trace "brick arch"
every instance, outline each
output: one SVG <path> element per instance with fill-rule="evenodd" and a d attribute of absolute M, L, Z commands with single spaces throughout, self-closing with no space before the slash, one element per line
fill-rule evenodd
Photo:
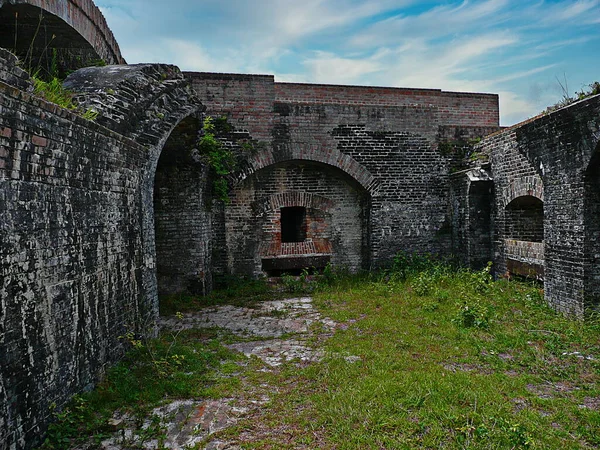
<path fill-rule="evenodd" d="M 526 196 L 532 196 L 544 202 L 544 193 L 543 182 L 539 176 L 528 176 L 514 179 L 503 189 L 502 196 L 502 206 L 505 207 L 516 198 Z"/>
<path fill-rule="evenodd" d="M 238 173 L 236 179 L 236 183 L 240 183 L 254 173 L 260 170 L 278 163 L 288 161 L 307 161 L 320 163 L 335 167 L 348 175 L 360 185 L 372 196 L 377 195 L 379 187 L 379 182 L 366 168 L 349 155 L 343 153 L 336 149 L 323 150 L 318 146 L 302 146 L 298 145 L 291 148 L 286 148 L 284 151 L 280 150 L 265 149 L 250 157 L 247 163 L 247 167 Z"/>
<path fill-rule="evenodd" d="M 96 122 L 147 147 L 148 157 L 142 174 L 143 178 L 140 195 L 142 206 L 142 242 L 144 258 L 142 273 L 142 284 L 145 288 L 146 301 L 140 302 L 149 309 L 143 312 L 151 319 L 158 310 L 158 304 L 153 196 L 156 169 L 163 147 L 177 125 L 190 116 L 201 115 L 204 108 L 194 92 L 177 67 L 163 64 L 139 64 L 126 66 L 89 67 L 76 71 L 65 80 L 65 87 L 75 93 L 74 99 L 83 108 L 90 108 L 98 112 Z"/>
<path fill-rule="evenodd" d="M 32 51 L 42 54 L 50 48 L 66 49 L 91 50 L 96 59 L 101 58 L 108 64 L 126 64 L 125 60 L 121 54 L 120 49 L 112 32 L 109 28 L 102 13 L 92 0 L 0 0 L 0 24 L 6 31 L 7 39 L 14 41 L 15 31 L 22 42 L 18 45 L 28 51 L 30 46 L 35 47 Z M 27 35 L 37 30 L 40 19 L 40 13 L 47 18 L 42 31 L 38 31 L 35 35 Z M 0 45 L 7 48 L 12 48 L 14 42 L 7 42 L 11 45 Z M 42 33 L 48 33 L 49 38 L 44 37 Z M 15 12 L 19 14 L 15 19 Z"/>
<path fill-rule="evenodd" d="M 298 206 L 320 210 L 326 212 L 330 211 L 334 205 L 333 201 L 325 197 L 315 194 L 297 191 L 285 191 L 287 192 L 276 193 L 255 202 L 252 205 L 253 210 L 259 214 L 276 210 L 283 207 Z"/>

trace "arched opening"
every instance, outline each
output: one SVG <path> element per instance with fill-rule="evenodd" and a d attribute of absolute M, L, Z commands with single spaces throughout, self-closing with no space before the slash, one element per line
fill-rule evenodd
<path fill-rule="evenodd" d="M 585 307 L 587 311 L 600 309 L 600 145 L 599 145 L 584 177 L 584 184 L 585 188 L 584 203 L 585 243 L 584 241 L 585 257 Z"/>
<path fill-rule="evenodd" d="M 5 2 L 0 9 L 0 47 L 8 49 L 18 56 L 26 70 L 33 74 L 46 78 L 55 76 L 63 80 L 69 72 L 85 67 L 100 63 L 100 57 L 90 43 L 76 30 L 62 19 L 38 7 L 27 4 L 13 4 Z"/>
<path fill-rule="evenodd" d="M 485 267 L 488 262 L 492 260 L 492 241 L 491 237 L 492 215 L 493 193 L 493 182 L 489 180 L 473 181 L 469 186 L 468 195 L 468 258 L 469 266 L 475 269 L 480 269 Z"/>
<path fill-rule="evenodd" d="M 510 274 L 542 280 L 544 273 L 544 210 L 543 201 L 536 197 L 528 195 L 515 198 L 505 207 L 504 214 L 505 225 L 504 229 L 507 269 Z"/>
<path fill-rule="evenodd" d="M 214 243 L 225 248 L 224 261 L 215 261 L 215 267 L 230 274 L 254 277 L 265 275 L 277 276 L 283 273 L 296 273 L 304 269 L 321 270 L 329 263 L 356 271 L 368 266 L 368 224 L 370 195 L 356 180 L 338 168 L 318 162 L 302 160 L 291 160 L 270 165 L 255 172 L 234 187 L 230 195 L 231 203 L 226 206 L 223 222 L 223 241 Z"/>
<path fill-rule="evenodd" d="M 154 207 L 154 229 L 156 253 L 156 271 L 159 297 L 180 292 L 188 292 L 196 294 L 206 294 L 211 288 L 210 263 L 210 213 L 206 210 L 205 203 L 207 168 L 199 159 L 196 148 L 201 122 L 199 118 L 190 116 L 180 122 L 173 130 L 165 143 L 160 156 L 155 174 L 153 203 Z"/>

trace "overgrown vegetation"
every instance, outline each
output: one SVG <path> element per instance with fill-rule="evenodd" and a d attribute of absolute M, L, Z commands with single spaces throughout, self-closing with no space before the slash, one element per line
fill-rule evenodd
<path fill-rule="evenodd" d="M 600 94 L 600 82 L 595 81 L 580 90 L 575 92 L 574 96 L 570 95 L 566 78 L 562 83 L 557 77 L 557 79 L 562 91 L 562 97 L 560 101 L 555 104 L 548 107 L 542 113 L 547 114 L 567 106 L 577 101 L 579 101 L 592 96 Z"/>
<path fill-rule="evenodd" d="M 600 324 L 596 321 L 583 323 L 565 318 L 546 307 L 540 285 L 491 279 L 489 266 L 475 273 L 426 256 L 399 254 L 390 270 L 356 275 L 329 267 L 320 278 L 305 274 L 285 280 L 285 288 L 296 293 L 310 291 L 321 314 L 337 322 L 334 335 L 321 335 L 317 328 L 312 345 L 322 349 L 326 357 L 310 365 L 288 362 L 274 371 L 256 371 L 256 364 L 238 368 L 238 378 L 260 386 L 269 385 L 275 396 L 262 412 L 219 434 L 221 439 L 235 439 L 241 432 L 260 425 L 264 430 L 260 437 L 242 443 L 244 448 L 390 449 L 395 448 L 494 448 L 503 449 L 598 448 L 600 441 Z M 65 429 L 81 433 L 98 432 L 111 410 L 122 409 L 142 414 L 163 397 L 200 398 L 218 393 L 206 388 L 211 368 L 220 360 L 235 357 L 223 349 L 213 335 L 206 339 L 207 330 L 182 333 L 171 348 L 172 335 L 134 348 L 125 361 L 110 372 L 106 381 L 93 394 L 76 399 L 66 412 L 61 412 L 52 432 L 63 436 Z M 215 296 L 210 302 L 240 301 L 245 292 L 257 292 L 257 298 L 266 299 L 271 295 L 268 284 L 240 284 Z M 183 356 L 172 362 L 172 355 Z"/>
<path fill-rule="evenodd" d="M 116 410 L 120 416 L 133 417 L 141 426 L 149 417 L 152 409 L 167 398 L 204 398 L 215 392 L 214 377 L 216 370 L 225 361 L 239 359 L 238 355 L 234 354 L 221 345 L 214 330 L 193 330 L 180 333 L 165 333 L 157 339 L 142 341 L 129 334 L 122 337 L 132 348 L 118 365 L 109 370 L 103 382 L 99 384 L 93 392 L 75 397 L 65 409 L 56 412 L 56 420 L 50 427 L 42 449 L 62 449 L 71 448 L 79 443 L 89 443 L 90 439 L 97 444 L 111 435 L 115 427 L 113 422 Z M 144 434 L 136 440 L 136 446 L 152 440 L 161 440 L 165 431 L 158 422 L 151 422 L 145 429 Z"/>
<path fill-rule="evenodd" d="M 213 180 L 213 198 L 228 204 L 230 201 L 229 197 L 230 177 L 239 167 L 242 161 L 266 144 L 246 138 L 233 138 L 229 135 L 233 130 L 226 116 L 214 118 L 207 115 L 203 124 L 202 135 L 197 143 L 201 153 L 205 158 L 210 169 Z M 231 140 L 226 145 L 225 140 Z"/>
<path fill-rule="evenodd" d="M 39 68 L 29 72 L 34 85 L 34 94 L 44 99 L 61 107 L 75 112 L 87 120 L 94 120 L 98 117 L 98 112 L 90 108 L 85 109 L 79 108 L 73 101 L 73 93 L 63 87 L 63 80 L 58 77 L 58 72 L 57 53 L 54 48 L 50 68 L 46 77 L 42 76 Z"/>

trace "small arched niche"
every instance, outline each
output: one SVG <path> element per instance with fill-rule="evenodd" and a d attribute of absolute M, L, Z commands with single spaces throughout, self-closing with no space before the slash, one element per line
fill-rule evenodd
<path fill-rule="evenodd" d="M 504 212 L 505 225 L 504 229 L 506 260 L 507 271 L 511 274 L 535 279 L 542 280 L 544 275 L 544 205 L 542 200 L 531 195 L 525 195 L 516 198 L 506 205 Z"/>

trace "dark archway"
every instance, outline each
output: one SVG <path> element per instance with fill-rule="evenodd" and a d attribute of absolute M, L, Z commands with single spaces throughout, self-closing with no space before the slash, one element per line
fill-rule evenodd
<path fill-rule="evenodd" d="M 211 254 L 210 236 L 211 228 L 211 215 L 205 204 L 208 167 L 199 160 L 196 148 L 199 133 L 203 123 L 198 116 L 189 116 L 180 122 L 171 133 L 164 145 L 156 169 L 153 193 L 154 219 L 156 250 L 156 268 L 159 297 L 183 291 L 205 295 L 211 288 L 210 264 Z"/>
<path fill-rule="evenodd" d="M 492 245 L 491 228 L 492 224 L 493 184 L 491 180 L 485 180 L 471 182 L 468 189 L 468 260 L 469 266 L 475 269 L 480 269 L 485 267 L 488 262 L 492 260 Z"/>
<path fill-rule="evenodd" d="M 506 268 L 510 274 L 537 279 L 543 279 L 544 275 L 544 205 L 542 200 L 531 195 L 525 195 L 516 198 L 506 205 L 504 212 L 504 240 L 506 256 Z"/>

